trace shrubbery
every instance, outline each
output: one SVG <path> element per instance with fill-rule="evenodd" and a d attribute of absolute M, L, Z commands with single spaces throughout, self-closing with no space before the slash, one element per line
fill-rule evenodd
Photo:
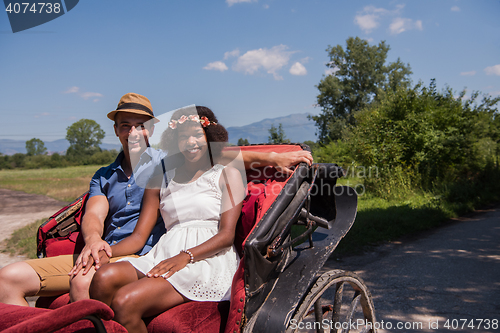
<path fill-rule="evenodd" d="M 498 161 L 500 146 L 500 119 L 497 115 L 496 104 L 500 101 L 500 97 L 494 98 L 487 95 L 480 100 L 480 93 L 473 93 L 469 99 L 465 99 L 465 90 L 456 97 L 450 87 L 438 92 L 434 79 L 429 86 L 425 87 L 420 83 L 412 88 L 400 88 L 386 93 L 382 98 L 356 113 L 356 125 L 345 129 L 345 138 L 314 149 L 315 160 L 319 162 L 334 162 L 346 167 L 377 167 L 378 176 L 364 179 L 364 184 L 368 192 L 387 199 L 403 197 L 414 191 L 428 191 L 441 194 L 451 200 L 459 200 L 461 192 L 470 199 L 471 194 L 466 192 L 478 188 L 472 184 L 481 184 L 486 189 L 496 185 L 482 179 L 499 178 Z"/>
<path fill-rule="evenodd" d="M 103 165 L 112 163 L 116 159 L 118 152 L 114 150 L 109 150 L 97 151 L 90 155 L 61 155 L 57 153 L 50 155 L 38 155 L 30 156 L 26 154 L 18 153 L 10 156 L 6 155 L 0 155 L 0 169 L 13 169 L 18 168 L 27 169 L 50 168 L 56 168 L 81 165 Z"/>

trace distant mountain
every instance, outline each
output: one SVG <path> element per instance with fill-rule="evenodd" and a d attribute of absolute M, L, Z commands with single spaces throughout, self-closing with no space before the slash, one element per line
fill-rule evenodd
<path fill-rule="evenodd" d="M 237 127 L 228 127 L 229 142 L 236 145 L 239 138 L 247 139 L 251 143 L 268 143 L 269 130 L 273 124 L 276 128 L 281 123 L 286 136 L 292 142 L 303 142 L 307 140 L 316 141 L 317 139 L 315 134 L 316 130 L 315 123 L 307 118 L 308 114 L 305 113 L 301 114 L 293 114 L 288 116 L 262 120 L 245 126 Z"/>
<path fill-rule="evenodd" d="M 18 140 L 0 139 L 0 152 L 5 155 L 12 155 L 16 153 L 26 153 L 25 145 L 27 141 Z M 64 154 L 69 146 L 69 142 L 65 139 L 61 139 L 49 142 L 44 142 L 47 152 L 52 153 L 58 152 L 56 153 Z M 120 150 L 122 145 L 118 144 L 110 144 L 104 143 L 99 146 L 105 150 L 109 150 L 113 149 Z"/>
<path fill-rule="evenodd" d="M 308 140 L 315 141 L 317 140 L 315 133 L 316 129 L 314 122 L 307 119 L 308 113 L 294 114 L 283 117 L 265 119 L 251 124 L 239 127 L 228 127 L 229 142 L 236 145 L 239 138 L 247 139 L 251 143 L 267 143 L 271 125 L 277 127 L 281 124 L 287 138 L 294 142 L 300 143 Z M 25 144 L 26 141 L 18 140 L 0 139 L 0 153 L 7 155 L 12 155 L 16 153 L 26 153 Z M 46 148 L 49 153 L 57 152 L 63 155 L 69 146 L 69 142 L 65 139 L 60 139 L 49 142 L 44 142 Z M 121 144 L 108 144 L 104 143 L 99 146 L 103 149 L 108 150 L 114 149 L 121 150 Z"/>

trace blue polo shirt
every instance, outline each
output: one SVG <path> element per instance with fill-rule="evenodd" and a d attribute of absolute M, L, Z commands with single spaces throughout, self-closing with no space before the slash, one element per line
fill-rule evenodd
<path fill-rule="evenodd" d="M 89 198 L 98 195 L 105 195 L 109 204 L 109 211 L 104 224 L 104 239 L 108 244 L 113 245 L 121 241 L 132 233 L 137 223 L 142 206 L 142 200 L 144 192 L 144 186 L 137 185 L 133 173 L 129 179 L 122 169 L 121 165 L 124 155 L 123 150 L 113 163 L 98 170 L 93 177 L 90 184 Z M 142 255 L 148 252 L 157 242 L 162 235 L 166 232 L 162 218 L 160 216 L 154 228 L 143 249 L 135 254 Z M 154 157 L 159 152 L 151 149 L 147 153 Z M 158 158 L 151 158 L 152 164 Z"/>

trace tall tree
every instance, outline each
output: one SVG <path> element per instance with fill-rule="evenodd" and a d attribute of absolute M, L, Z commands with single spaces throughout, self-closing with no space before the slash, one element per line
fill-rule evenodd
<path fill-rule="evenodd" d="M 25 142 L 25 144 L 28 157 L 29 156 L 41 155 L 45 154 L 47 150 L 42 140 L 37 138 L 33 138 Z"/>
<path fill-rule="evenodd" d="M 274 125 L 271 125 L 271 127 L 269 130 L 268 143 L 289 143 L 290 141 L 291 140 L 287 139 L 281 123 L 280 123 L 277 129 Z"/>
<path fill-rule="evenodd" d="M 99 146 L 106 133 L 101 128 L 99 124 L 93 120 L 87 119 L 82 119 L 67 127 L 67 133 L 66 138 L 69 142 L 70 146 L 67 151 L 67 155 L 89 155 L 100 150 Z"/>
<path fill-rule="evenodd" d="M 410 66 L 403 63 L 399 59 L 395 62 L 385 65 L 387 54 L 390 48 L 383 40 L 376 46 L 370 46 L 366 40 L 351 37 L 346 40 L 346 50 L 340 44 L 334 47 L 330 46 L 327 50 L 330 60 L 327 65 L 332 73 L 323 78 L 317 86 L 320 92 L 317 98 L 317 103 L 322 109 L 322 114 L 310 117 L 315 121 L 318 128 L 319 141 L 325 143 L 342 138 L 342 132 L 348 125 L 355 125 L 354 114 L 376 100 L 387 91 L 394 91 L 399 87 L 409 87 L 411 82 L 408 76 L 412 73 Z"/>

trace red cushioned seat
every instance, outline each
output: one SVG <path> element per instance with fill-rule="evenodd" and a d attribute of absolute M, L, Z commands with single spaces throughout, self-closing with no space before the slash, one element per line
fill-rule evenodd
<path fill-rule="evenodd" d="M 179 305 L 153 318 L 147 325 L 148 332 L 153 333 L 210 332 L 224 332 L 225 324 L 227 319 L 229 308 L 229 302 L 200 302 L 194 301 Z"/>
<path fill-rule="evenodd" d="M 95 332 L 93 324 L 87 320 L 83 320 L 86 316 L 95 315 L 102 318 L 107 332 L 112 333 L 126 333 L 125 328 L 117 323 L 109 320 L 113 318 L 114 313 L 108 306 L 101 302 L 93 300 L 83 300 L 59 308 L 55 310 L 19 306 L 0 303 L 0 331 L 5 333 L 18 332 L 28 333 L 69 332 Z"/>

